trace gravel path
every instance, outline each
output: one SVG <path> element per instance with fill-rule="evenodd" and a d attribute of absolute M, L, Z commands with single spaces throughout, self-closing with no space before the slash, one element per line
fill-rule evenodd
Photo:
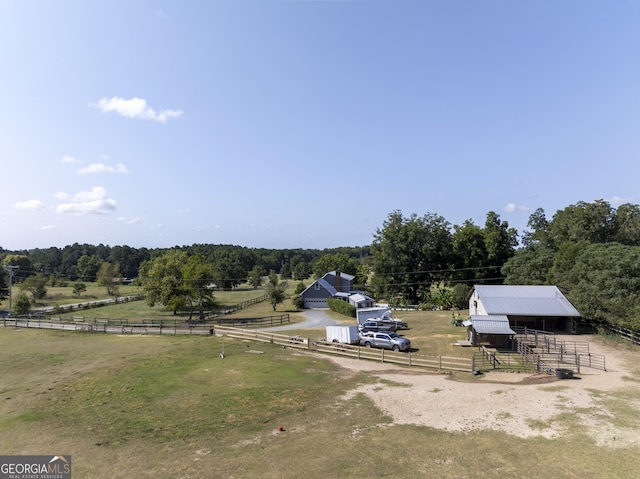
<path fill-rule="evenodd" d="M 331 325 L 340 325 L 344 324 L 334 319 L 327 314 L 325 310 L 317 309 L 313 310 L 306 310 L 300 313 L 306 318 L 302 323 L 298 323 L 281 326 L 266 328 L 261 328 L 261 330 L 268 331 L 282 331 L 298 329 L 321 329 Z"/>

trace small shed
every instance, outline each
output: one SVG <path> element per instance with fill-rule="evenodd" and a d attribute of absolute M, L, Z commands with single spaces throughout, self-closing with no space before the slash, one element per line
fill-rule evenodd
<path fill-rule="evenodd" d="M 357 293 L 350 295 L 348 299 L 349 303 L 358 308 L 369 308 L 375 306 L 375 300 L 368 296 L 361 293 Z"/>
<path fill-rule="evenodd" d="M 509 347 L 516 333 L 511 329 L 508 316 L 503 315 L 471 315 L 469 320 L 463 322 L 463 326 L 467 326 L 467 334 L 468 340 L 473 346 L 488 345 L 494 347 Z"/>

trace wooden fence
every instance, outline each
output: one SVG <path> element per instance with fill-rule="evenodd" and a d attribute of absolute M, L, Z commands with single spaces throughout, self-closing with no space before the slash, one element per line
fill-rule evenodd
<path fill-rule="evenodd" d="M 608 334 L 610 334 L 618 336 L 637 345 L 640 345 L 640 332 L 636 331 L 616 325 L 612 325 L 604 323 L 597 326 Z"/>
<path fill-rule="evenodd" d="M 317 340 L 313 341 L 308 338 L 283 334 L 222 326 L 215 326 L 214 331 L 215 335 L 222 335 L 234 338 L 262 342 L 311 351 L 364 360 L 371 360 L 386 363 L 391 363 L 408 366 L 442 370 L 447 370 L 467 372 L 472 372 L 470 359 L 465 358 L 441 356 L 430 356 L 418 355 L 410 351 L 405 353 L 398 353 L 381 349 L 377 349 L 339 343 L 328 342 L 324 340 Z"/>
<path fill-rule="evenodd" d="M 81 321 L 34 318 L 5 318 L 2 322 L 2 326 L 7 327 L 12 327 L 77 331 L 110 333 L 127 334 L 214 334 L 209 324 L 190 324 L 183 322 L 171 322 L 157 320 L 145 322 L 130 323 L 123 321 L 119 322 L 113 321 L 109 322 L 104 320 L 98 321 Z"/>

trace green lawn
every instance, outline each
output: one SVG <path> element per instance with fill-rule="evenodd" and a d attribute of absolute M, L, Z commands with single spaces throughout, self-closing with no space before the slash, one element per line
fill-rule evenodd
<path fill-rule="evenodd" d="M 347 372 L 325 358 L 280 347 L 218 337 L 127 336 L 0 328 L 0 360 L 3 364 L 0 385 L 0 450 L 4 454 L 71 454 L 76 478 L 138 477 L 143 478 L 194 478 L 379 477 L 496 478 L 548 477 L 569 478 L 633 478 L 640 469 L 638 448 L 602 449 L 577 429 L 556 440 L 522 439 L 495 432 L 447 433 L 426 427 L 394 425 L 362 395 L 344 401 L 340 397 L 353 387 L 374 380 L 368 374 Z M 620 421 L 633 418 L 636 409 L 619 408 Z M 218 356 L 224 344 L 225 358 Z"/>

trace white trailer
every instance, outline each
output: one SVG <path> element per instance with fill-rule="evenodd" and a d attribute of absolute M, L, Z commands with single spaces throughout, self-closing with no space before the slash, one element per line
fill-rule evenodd
<path fill-rule="evenodd" d="M 358 326 L 354 325 L 352 326 L 326 326 L 326 340 L 329 342 L 334 342 L 348 344 L 359 344 L 359 337 Z"/>

